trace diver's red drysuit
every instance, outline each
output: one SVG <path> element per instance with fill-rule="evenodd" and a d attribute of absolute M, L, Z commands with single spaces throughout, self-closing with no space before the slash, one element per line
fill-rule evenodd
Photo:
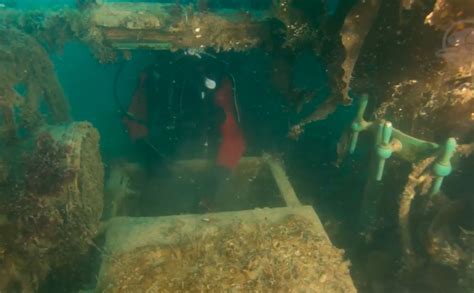
<path fill-rule="evenodd" d="M 237 166 L 245 150 L 245 140 L 241 129 L 236 117 L 237 107 L 234 96 L 233 83 L 229 77 L 225 75 L 214 94 L 214 102 L 216 106 L 222 110 L 225 115 L 224 119 L 218 127 L 219 127 L 220 141 L 217 152 L 216 164 L 221 167 L 230 170 Z M 124 118 L 124 122 L 128 130 L 129 137 L 133 141 L 147 138 L 149 133 L 148 127 L 149 113 L 148 107 L 150 103 L 146 88 L 147 74 L 142 72 L 139 85 L 135 92 L 127 114 L 129 116 Z"/>
<path fill-rule="evenodd" d="M 218 150 L 217 159 L 217 165 L 224 167 L 228 169 L 233 169 L 239 162 L 245 150 L 245 140 L 241 129 L 237 121 L 235 114 L 236 109 L 235 100 L 232 82 L 229 77 L 225 77 L 221 83 L 215 94 L 215 103 L 221 108 L 222 108 L 225 114 L 225 120 L 220 126 L 221 142 Z"/>

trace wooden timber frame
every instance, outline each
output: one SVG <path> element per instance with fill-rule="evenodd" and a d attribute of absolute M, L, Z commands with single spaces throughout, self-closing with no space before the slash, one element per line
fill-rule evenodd
<path fill-rule="evenodd" d="M 251 13 L 239 10 L 225 9 L 209 12 L 201 12 L 194 10 L 192 6 L 178 6 L 174 4 L 153 3 L 111 2 L 96 5 L 89 9 L 90 21 L 91 26 L 98 30 L 104 36 L 104 41 L 116 49 L 125 50 L 142 49 L 157 50 L 202 49 L 211 48 L 215 51 L 244 51 L 268 44 L 270 40 L 272 13 L 268 12 L 259 12 Z"/>
<path fill-rule="evenodd" d="M 121 255 L 149 247 L 158 246 L 176 246 L 180 244 L 178 240 L 187 235 L 204 235 L 217 229 L 230 229 L 235 224 L 248 225 L 256 223 L 276 224 L 288 217 L 295 216 L 306 220 L 311 224 L 307 227 L 312 230 L 324 240 L 329 246 L 333 246 L 317 214 L 312 206 L 302 204 L 298 198 L 287 175 L 281 160 L 269 154 L 264 154 L 260 157 L 244 157 L 239 164 L 240 168 L 255 168 L 259 170 L 266 165 L 272 174 L 281 196 L 285 203 L 285 207 L 262 208 L 234 211 L 230 211 L 202 214 L 190 214 L 154 217 L 127 217 L 121 216 L 112 218 L 104 225 L 105 239 L 103 249 L 107 255 L 103 260 L 98 277 L 98 289 L 106 287 L 116 281 L 113 276 L 112 269 L 115 263 L 121 263 Z M 194 160 L 177 161 L 175 168 L 186 166 L 200 172 L 210 163 L 206 160 L 198 159 Z M 341 281 L 347 285 L 345 292 L 357 292 L 349 273 L 340 271 Z M 314 251 L 325 257 L 323 252 Z M 159 292 L 158 288 L 149 292 Z M 336 285 L 328 284 L 328 288 Z M 109 292 L 118 292 L 113 289 Z M 327 292 L 340 292 L 336 290 Z M 176 237 L 176 233 L 182 236 Z"/>

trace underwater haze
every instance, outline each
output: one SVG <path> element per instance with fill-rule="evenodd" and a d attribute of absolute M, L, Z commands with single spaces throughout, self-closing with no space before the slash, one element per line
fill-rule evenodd
<path fill-rule="evenodd" d="M 472 180 L 474 169 L 474 8 L 471 0 L 344 0 L 174 0 L 162 1 L 62 0 L 0 0 L 0 292 L 470 292 L 474 291 L 474 198 Z"/>

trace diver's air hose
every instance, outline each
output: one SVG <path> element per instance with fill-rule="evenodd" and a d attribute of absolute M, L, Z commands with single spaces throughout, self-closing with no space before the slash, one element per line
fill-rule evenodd
<path fill-rule="evenodd" d="M 125 61 L 121 63 L 120 63 L 119 67 L 116 72 L 115 75 L 113 83 L 113 94 L 116 105 L 117 106 L 122 117 L 125 117 L 133 121 L 138 123 L 145 124 L 145 122 L 137 118 L 126 110 L 124 106 L 121 104 L 120 99 L 118 93 L 117 87 L 120 76 L 125 66 Z M 170 161 L 149 139 L 150 138 L 146 138 L 144 141 L 153 151 L 167 163 Z"/>
<path fill-rule="evenodd" d="M 233 100 L 237 118 L 237 121 L 240 125 L 241 121 L 240 111 L 237 94 L 236 81 L 234 76 L 230 73 L 227 75 L 229 75 L 232 81 Z"/>
<path fill-rule="evenodd" d="M 122 61 L 119 65 L 114 77 L 113 84 L 113 95 L 115 103 L 122 117 L 125 117 L 135 122 L 142 124 L 146 124 L 146 122 L 141 120 L 137 118 L 126 109 L 121 102 L 118 91 L 118 86 L 119 80 L 124 69 L 127 61 Z M 241 118 L 238 100 L 237 96 L 236 83 L 234 76 L 228 72 L 232 83 L 233 99 L 234 108 L 236 113 L 237 122 L 240 123 L 241 122 Z M 211 54 L 204 52 L 203 56 L 218 62 L 221 63 L 224 67 L 228 67 L 228 63 L 218 59 Z M 166 159 L 167 157 L 161 153 L 157 147 L 148 139 L 144 141 L 161 157 Z M 182 54 L 171 63 L 176 64 L 180 62 L 190 55 L 188 54 Z M 203 57 L 199 57 L 200 60 Z M 190 56 L 193 57 L 193 55 Z"/>

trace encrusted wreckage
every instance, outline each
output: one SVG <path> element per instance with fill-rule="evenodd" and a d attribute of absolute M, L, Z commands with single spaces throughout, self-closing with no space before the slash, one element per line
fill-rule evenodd
<path fill-rule="evenodd" d="M 472 42 L 474 34 L 474 12 L 470 1 L 436 1 L 433 7 L 428 7 L 419 1 L 401 1 L 400 5 L 394 1 L 384 1 L 360 52 L 351 83 L 352 93 L 369 93 L 369 100 L 374 109 L 368 118 L 381 125 L 396 126 L 389 144 L 398 160 L 392 160 L 387 168 L 395 169 L 406 168 L 411 171 L 407 179 L 405 175 L 393 174 L 386 184 L 405 185 L 398 199 L 398 223 L 401 240 L 404 274 L 400 274 L 402 282 L 409 280 L 421 272 L 437 266 L 449 269 L 464 289 L 470 289 L 466 276 L 472 273 L 472 248 L 467 245 L 472 237 L 472 225 L 465 220 L 472 214 L 472 198 L 468 186 L 461 190 L 451 183 L 441 192 L 433 192 L 439 178 L 442 155 L 447 146 L 411 158 L 404 155 L 417 149 L 403 137 L 407 134 L 413 136 L 420 151 L 431 145 L 425 141 L 443 142 L 449 137 L 460 145 L 451 144 L 456 153 L 453 160 L 453 168 L 459 168 L 458 174 L 452 176 L 451 182 L 463 182 L 465 173 L 470 173 L 472 159 L 474 119 L 474 47 Z M 389 222 L 384 228 L 395 223 L 376 209 L 395 202 L 380 195 L 381 189 L 369 177 L 364 193 L 364 200 L 361 211 L 362 219 L 367 220 L 367 214 L 372 214 L 373 224 L 364 223 L 370 229 L 384 224 L 381 218 Z M 382 143 L 382 129 L 375 137 L 378 152 L 371 157 L 375 163 L 382 155 L 380 147 L 389 145 Z M 341 140 L 341 153 L 349 152 L 342 144 L 349 144 Z M 373 233 L 363 231 L 369 242 Z M 402 150 L 396 150 L 396 145 L 402 141 Z M 357 125 L 352 124 L 352 131 L 357 131 Z M 470 228 L 459 232 L 460 227 Z"/>
<path fill-rule="evenodd" d="M 0 33 L 0 138 L 0 292 L 36 292 L 49 274 L 69 269 L 89 252 L 99 227 L 103 201 L 103 168 L 98 148 L 99 134 L 89 123 L 70 123 L 69 104 L 64 94 L 46 50 L 36 39 L 39 35 L 30 35 L 16 28 L 7 28 L 1 27 Z"/>
<path fill-rule="evenodd" d="M 30 137 L 15 144 L 15 151 L 8 147 L 8 153 L 2 148 L 2 168 L 8 170 L 0 184 L 0 216 L 3 220 L 0 224 L 0 276 L 0 290 L 8 292 L 19 290 L 23 292 L 36 292 L 49 273 L 71 270 L 71 265 L 80 262 L 82 257 L 88 254 L 98 233 L 103 203 L 103 168 L 98 148 L 99 134 L 89 123 L 74 123 L 69 125 L 41 127 Z"/>
<path fill-rule="evenodd" d="M 457 150 L 467 156 L 472 152 L 472 126 L 474 122 L 474 6 L 471 0 L 437 0 L 432 8 L 417 0 L 358 1 L 354 4 L 343 1 L 332 16 L 322 1 L 283 0 L 275 1 L 272 9 L 249 12 L 229 9 L 207 10 L 204 1 L 197 7 L 191 5 L 147 3 L 113 3 L 97 4 L 93 1 L 80 1 L 80 9 L 28 11 L 1 8 L 0 16 L 0 193 L 14 196 L 0 196 L 0 291 L 18 288 L 24 292 L 35 291 L 50 271 L 57 270 L 85 254 L 92 245 L 98 229 L 102 206 L 103 169 L 98 151 L 98 133 L 90 124 L 75 123 L 64 126 L 47 126 L 70 121 L 68 104 L 48 56 L 48 51 L 60 50 L 70 39 L 87 43 L 100 62 L 116 62 L 121 56 L 128 58 L 134 49 L 184 51 L 198 56 L 207 52 L 244 51 L 262 47 L 274 56 L 274 81 L 280 94 L 285 95 L 297 111 L 310 107 L 311 114 L 293 125 L 288 135 L 297 139 L 309 123 L 325 119 L 341 105 L 350 105 L 354 97 L 368 92 L 374 106 L 373 115 L 377 121 L 388 119 L 404 132 L 429 141 L 438 141 L 440 137 L 455 136 L 464 144 Z M 425 214 L 417 215 L 417 224 L 410 228 L 409 217 L 416 194 L 426 194 L 433 181 L 428 169 L 435 160 L 427 156 L 416 162 L 400 199 L 399 222 L 402 241 L 409 264 L 416 268 L 415 252 L 421 249 L 431 261 L 453 265 L 463 276 L 473 271 L 473 261 L 450 243 L 444 228 L 455 222 L 453 215 L 464 199 L 450 201 L 442 208 L 433 202 Z M 329 89 L 323 102 L 316 106 L 311 102 L 318 93 L 317 89 L 296 89 L 289 80 L 295 56 L 308 49 L 320 58 L 326 67 Z M 454 241 L 461 242 L 465 249 L 472 240 L 472 232 L 462 231 Z M 421 245 L 411 238 L 415 228 L 429 238 Z M 266 267 L 245 273 L 258 278 L 264 276 Z M 154 253 L 173 254 L 182 252 L 159 248 L 150 248 Z M 47 105 L 47 113 L 40 111 L 41 104 Z M 52 182 L 39 180 L 52 177 L 57 178 Z"/>
<path fill-rule="evenodd" d="M 0 88 L 0 102 L 3 121 L 1 128 L 2 141 L 16 139 L 18 128 L 24 128 L 31 129 L 41 124 L 42 117 L 39 112 L 40 104 L 44 101 L 48 107 L 53 122 L 64 122 L 69 120 L 69 106 L 55 74 L 53 66 L 46 51 L 33 37 L 16 30 L 0 28 L 0 77 L 2 81 Z M 20 112 L 20 117 L 15 117 L 15 112 Z"/>
<path fill-rule="evenodd" d="M 77 40 L 88 43 L 100 62 L 115 62 L 121 53 L 127 59 L 129 50 L 138 49 L 165 50 L 186 50 L 187 54 L 202 54 L 206 48 L 215 51 L 245 51 L 261 46 L 269 50 L 274 49 L 275 20 L 269 12 L 262 11 L 255 14 L 234 10 L 221 10 L 214 13 L 177 5 L 116 3 L 101 5 L 92 4 L 81 6 L 81 10 L 67 9 L 63 10 L 23 11 L 4 9 L 0 11 L 1 42 L 0 49 L 2 68 L 0 78 L 5 81 L 0 89 L 2 108 L 2 124 L 0 162 L 0 228 L 2 232 L 0 238 L 0 291 L 18 290 L 24 292 L 36 292 L 49 276 L 74 267 L 95 245 L 94 240 L 98 233 L 103 203 L 103 168 L 98 150 L 98 133 L 89 123 L 70 123 L 69 106 L 60 86 L 47 51 L 61 50 L 65 43 L 71 40 Z M 336 269 L 343 264 L 341 254 L 335 251 L 325 237 L 321 242 L 328 246 L 328 253 L 333 254 Z M 321 286 L 336 284 L 329 274 L 313 275 Z M 353 290 L 346 263 L 334 275 L 337 280 L 339 273 L 347 282 L 347 286 Z M 281 25 L 275 24 L 279 35 Z M 42 110 L 42 105 L 47 105 L 47 111 Z"/>

